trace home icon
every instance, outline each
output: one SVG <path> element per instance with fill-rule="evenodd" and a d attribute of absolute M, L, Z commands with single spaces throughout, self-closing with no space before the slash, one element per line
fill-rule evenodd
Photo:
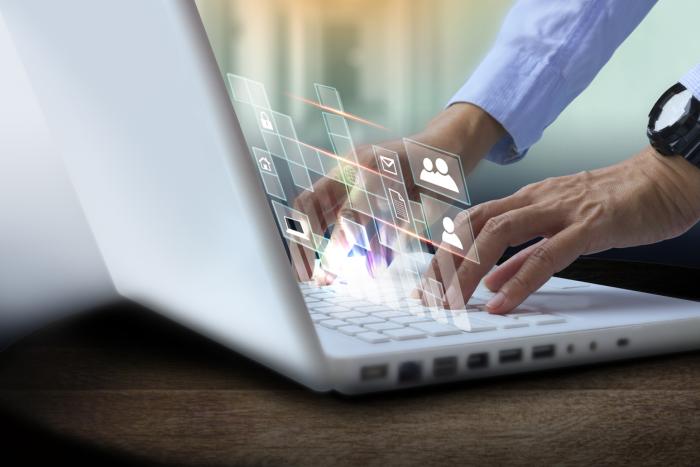
<path fill-rule="evenodd" d="M 258 161 L 261 170 L 272 173 L 273 171 L 272 166 L 272 162 L 266 157 L 260 157 Z"/>

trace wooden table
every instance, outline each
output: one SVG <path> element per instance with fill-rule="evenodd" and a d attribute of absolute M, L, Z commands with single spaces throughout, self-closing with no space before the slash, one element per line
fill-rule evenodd
<path fill-rule="evenodd" d="M 694 465 L 700 464 L 700 352 L 671 356 L 376 395 L 354 399 L 315 394 L 144 309 L 128 303 L 121 303 L 51 326 L 0 354 L 0 411 L 6 431 L 3 450 L 31 460 L 77 456 L 82 460 L 142 461 L 196 465 L 269 464 L 300 465 L 565 464 L 671 464 Z M 561 275 L 700 299 L 697 272 L 581 259 Z M 30 450 L 23 447 L 29 438 Z"/>

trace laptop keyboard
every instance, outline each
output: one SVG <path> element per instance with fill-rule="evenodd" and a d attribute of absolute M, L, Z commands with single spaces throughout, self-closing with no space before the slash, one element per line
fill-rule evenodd
<path fill-rule="evenodd" d="M 400 298 L 388 303 L 378 303 L 346 294 L 342 290 L 331 287 L 319 287 L 314 284 L 302 283 L 300 287 L 306 301 L 311 318 L 315 324 L 373 344 L 416 339 L 436 338 L 464 333 L 496 332 L 511 329 L 560 324 L 566 323 L 566 319 L 558 315 L 531 310 L 521 309 L 507 315 L 494 315 L 487 312 L 484 307 L 485 301 L 474 296 L 464 310 L 447 310 L 424 307 L 418 299 Z"/>

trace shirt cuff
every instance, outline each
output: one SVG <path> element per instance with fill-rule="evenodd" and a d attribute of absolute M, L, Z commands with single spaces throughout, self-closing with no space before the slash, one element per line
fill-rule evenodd
<path fill-rule="evenodd" d="M 549 64 L 538 56 L 516 48 L 506 47 L 498 47 L 491 51 L 463 87 L 453 96 L 448 105 L 460 102 L 470 103 L 478 106 L 488 113 L 502 125 L 508 134 L 492 148 L 486 157 L 490 161 L 502 164 L 510 164 L 523 158 L 530 146 L 541 138 L 543 129 L 548 125 L 556 98 L 564 81 L 558 68 Z"/>
<path fill-rule="evenodd" d="M 688 72 L 681 78 L 680 83 L 684 85 L 688 89 L 692 92 L 695 98 L 700 100 L 700 64 L 698 64 Z"/>

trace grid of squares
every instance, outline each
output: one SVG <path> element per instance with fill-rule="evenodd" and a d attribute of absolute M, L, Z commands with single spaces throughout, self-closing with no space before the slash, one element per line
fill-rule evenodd
<path fill-rule="evenodd" d="M 287 160 L 292 180 L 296 186 L 313 192 L 313 185 L 306 160 L 310 160 L 317 172 L 323 170 L 318 153 L 304 155 L 292 120 L 290 116 L 272 110 L 264 85 L 259 82 L 237 75 L 229 73 L 227 76 L 233 98 L 237 101 L 253 107 L 265 147 L 270 154 L 283 159 Z"/>
<path fill-rule="evenodd" d="M 252 148 L 257 163 L 262 159 L 271 161 L 269 165 L 258 165 L 267 193 L 283 201 L 286 199 L 272 155 L 287 160 L 293 181 L 299 187 L 313 191 L 309 171 L 324 176 L 331 176 L 340 167 L 340 180 L 346 184 L 352 208 L 374 219 L 376 230 L 381 244 L 398 252 L 416 252 L 422 250 L 419 238 L 429 238 L 431 228 L 422 204 L 408 199 L 397 153 L 378 146 L 372 146 L 377 162 L 377 172 L 360 167 L 347 120 L 337 113 L 323 112 L 323 117 L 327 132 L 332 144 L 335 156 L 299 141 L 291 117 L 272 110 L 264 86 L 260 83 L 237 75 L 229 74 L 228 79 L 233 98 L 254 108 L 267 151 L 259 148 Z M 428 295 L 440 300 L 445 299 L 441 284 L 426 284 L 421 281 L 421 265 L 413 259 L 402 272 L 401 281 L 408 287 L 420 287 Z M 334 87 L 314 84 L 320 105 L 342 114 L 344 108 L 338 92 Z M 312 233 L 305 246 L 316 249 L 328 244 L 328 239 Z M 469 204 L 469 197 L 464 183 L 464 198 L 458 200 Z M 401 235 L 408 226 L 418 235 Z M 276 212 L 280 215 L 280 208 L 291 209 L 274 202 Z M 289 240 L 300 242 L 300 238 L 284 234 Z M 443 155 L 448 154 L 435 148 L 429 148 Z M 464 181 L 460 165 L 458 178 Z M 304 213 L 293 212 L 296 217 Z M 347 159 L 349 163 L 343 163 L 341 159 Z M 408 144 L 416 142 L 405 140 Z"/>

